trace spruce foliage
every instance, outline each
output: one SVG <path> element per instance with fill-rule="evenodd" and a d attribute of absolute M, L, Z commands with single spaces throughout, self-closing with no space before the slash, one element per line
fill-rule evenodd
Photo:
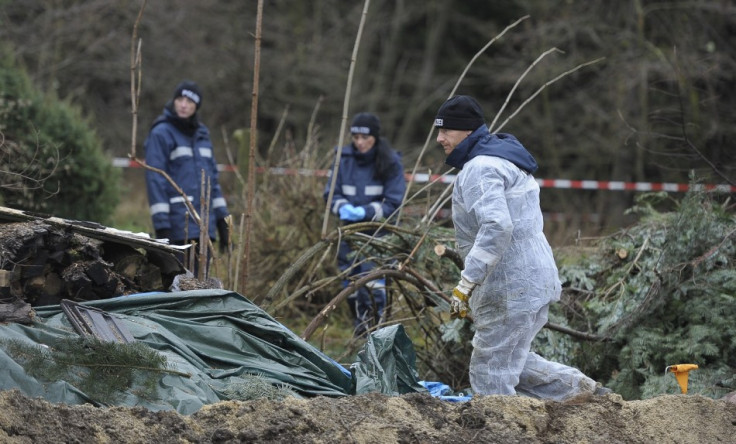
<path fill-rule="evenodd" d="M 275 385 L 271 383 L 262 375 L 244 375 L 242 378 L 243 382 L 229 385 L 224 394 L 231 400 L 244 401 L 260 399 L 276 400 L 281 401 L 288 397 L 298 397 L 298 395 L 286 385 L 280 384 Z"/>
<path fill-rule="evenodd" d="M 125 344 L 102 341 L 95 338 L 82 338 L 72 337 L 61 339 L 50 348 L 42 347 L 19 340 L 4 339 L 0 340 L 0 346 L 33 377 L 46 382 L 66 381 L 87 395 L 91 400 L 104 405 L 114 404 L 122 399 L 129 390 L 135 390 L 135 395 L 147 399 L 156 399 L 157 387 L 161 374 L 167 372 L 167 358 L 140 342 Z"/>
<path fill-rule="evenodd" d="M 560 358 L 556 349 L 564 350 L 564 358 L 587 374 L 601 381 L 628 399 L 647 398 L 667 393 L 681 393 L 673 375 L 665 372 L 666 366 L 684 363 L 696 363 L 700 368 L 689 373 L 689 392 L 717 398 L 736 388 L 732 375 L 736 370 L 736 333 L 732 320 L 736 318 L 736 222 L 726 203 L 718 204 L 714 195 L 701 191 L 690 191 L 680 202 L 672 201 L 663 193 L 641 195 L 632 211 L 640 216 L 640 222 L 632 227 L 596 241 L 586 254 L 561 259 L 560 274 L 564 286 L 563 303 L 554 307 L 553 321 L 581 330 L 593 332 L 603 339 L 598 342 L 576 342 L 548 331 L 536 343 L 550 359 Z M 675 207 L 665 212 L 656 210 L 664 203 Z"/>

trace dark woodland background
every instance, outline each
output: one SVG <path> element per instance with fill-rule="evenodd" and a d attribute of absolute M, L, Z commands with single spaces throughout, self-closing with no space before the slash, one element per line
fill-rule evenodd
<path fill-rule="evenodd" d="M 117 228 L 151 232 L 142 168 L 113 168 L 113 157 L 143 156 L 143 139 L 180 80 L 196 80 L 203 91 L 202 119 L 212 132 L 218 163 L 235 162 L 242 172 L 250 151 L 243 135 L 250 125 L 252 100 L 257 92 L 257 167 L 329 168 L 343 128 L 355 112 L 372 111 L 381 117 L 384 135 L 402 154 L 406 171 L 441 173 L 449 171 L 431 125 L 436 111 L 462 77 L 457 93 L 475 95 L 483 106 L 492 129 L 515 134 L 539 160 L 538 179 L 724 184 L 736 186 L 736 161 L 732 143 L 736 129 L 736 7 L 732 1 L 558 0 L 373 0 L 369 3 L 349 94 L 349 110 L 343 111 L 352 57 L 365 2 L 339 0 L 264 0 L 258 91 L 253 92 L 257 1 L 148 0 L 138 27 L 142 57 L 140 101 L 136 120 L 131 103 L 131 52 L 133 31 L 143 0 L 0 0 L 0 205 L 102 223 Z M 732 193 L 664 193 L 542 188 L 545 231 L 554 247 L 564 291 L 550 321 L 588 334 L 581 340 L 546 329 L 534 346 L 547 358 L 572 364 L 631 400 L 677 391 L 674 380 L 662 370 L 675 362 L 697 362 L 702 368 L 691 380 L 692 392 L 715 397 L 736 390 L 733 331 L 735 289 Z M 332 217 L 324 221 L 323 177 L 258 174 L 251 213 L 253 248 L 243 255 L 245 204 L 243 179 L 229 170 L 220 175 L 235 224 L 234 251 L 214 258 L 213 274 L 306 337 L 323 350 L 343 363 L 358 350 L 347 305 L 339 303 L 329 322 L 316 316 L 343 291 L 332 248 L 337 238 L 369 243 L 361 233 L 349 233 Z M 458 267 L 436 255 L 433 246 L 453 243 L 449 210 L 426 222 L 449 185 L 437 185 L 412 184 L 401 221 L 390 241 L 371 242 L 371 254 L 392 272 L 390 321 L 404 324 L 415 344 L 421 373 L 462 388 L 471 346 L 468 323 L 444 323 L 445 296 L 458 280 Z M 399 261 L 415 271 L 401 275 L 394 265 Z"/>
<path fill-rule="evenodd" d="M 736 174 L 732 142 L 735 131 L 736 7 L 731 1 L 558 0 L 434 0 L 418 1 L 371 0 L 358 52 L 347 117 L 364 109 L 380 115 L 384 134 L 402 154 L 406 169 L 411 171 L 430 134 L 433 115 L 475 55 L 510 24 L 525 18 L 476 58 L 457 91 L 476 96 L 483 105 L 488 123 L 496 121 L 495 127 L 521 108 L 500 130 L 515 134 L 539 160 L 538 178 L 688 183 L 690 171 L 704 183 L 735 183 Z M 142 0 L 0 0 L 0 39 L 10 47 L 38 89 L 81 107 L 111 157 L 126 156 L 131 150 L 131 38 Z M 269 0 L 264 3 L 258 117 L 258 147 L 263 152 L 273 145 L 269 159 L 289 159 L 303 151 L 313 118 L 316 144 L 327 166 L 330 149 L 338 143 L 349 67 L 364 3 L 359 1 L 319 0 L 301 1 Z M 229 163 L 223 148 L 237 129 L 250 126 L 257 2 L 201 0 L 148 0 L 137 32 L 142 44 L 142 87 L 136 139 L 140 151 L 149 126 L 182 78 L 199 82 L 204 96 L 200 115 L 213 134 L 220 163 Z M 565 230 L 602 230 L 625 223 L 624 211 L 632 205 L 634 192 L 543 189 L 542 200 L 546 212 L 562 215 Z M 432 136 L 418 168 L 420 172 L 444 172 L 443 156 Z M 547 86 L 530 103 L 523 103 L 547 83 L 573 70 Z M 284 127 L 273 140 L 284 115 Z"/>

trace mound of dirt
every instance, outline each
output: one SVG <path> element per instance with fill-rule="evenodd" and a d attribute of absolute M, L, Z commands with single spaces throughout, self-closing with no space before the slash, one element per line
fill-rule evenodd
<path fill-rule="evenodd" d="M 184 416 L 172 411 L 154 412 L 141 408 L 54 405 L 40 399 L 29 399 L 17 391 L 0 392 L 0 441 L 7 443 L 133 442 L 138 443 L 227 443 L 250 442 L 327 443 L 427 443 L 431 442 L 506 443 L 644 443 L 733 442 L 736 425 L 736 404 L 695 395 L 667 395 L 643 401 L 626 401 L 614 394 L 601 397 L 585 397 L 561 403 L 514 396 L 481 396 L 464 403 L 451 403 L 423 394 L 413 394 L 396 397 L 374 394 L 337 398 L 288 399 L 283 401 L 262 400 L 245 402 L 228 401 L 206 406 L 192 415 Z"/>

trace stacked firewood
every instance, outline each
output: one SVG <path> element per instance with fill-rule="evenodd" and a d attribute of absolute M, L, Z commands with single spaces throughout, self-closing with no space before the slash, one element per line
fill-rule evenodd
<path fill-rule="evenodd" d="M 58 304 L 61 300 L 84 301 L 103 299 L 129 294 L 153 291 L 166 291 L 176 275 L 185 270 L 173 269 L 161 262 L 161 252 L 151 253 L 145 248 L 136 248 L 111 236 L 87 236 L 69 226 L 48 223 L 42 219 L 31 221 L 0 224 L 0 322 L 17 322 L 30 321 L 33 306 Z"/>

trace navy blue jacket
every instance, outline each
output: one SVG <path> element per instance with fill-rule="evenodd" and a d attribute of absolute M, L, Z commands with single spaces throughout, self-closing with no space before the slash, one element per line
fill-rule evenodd
<path fill-rule="evenodd" d="M 516 137 L 510 134 L 500 133 L 491 134 L 485 124 L 478 128 L 459 144 L 446 158 L 446 163 L 454 168 L 462 169 L 465 163 L 471 159 L 479 155 L 487 155 L 503 158 L 513 163 L 518 167 L 528 173 L 533 174 L 538 168 L 537 162 L 534 158 L 518 140 Z"/>
<path fill-rule="evenodd" d="M 393 160 L 395 164 L 392 175 L 383 180 L 376 177 L 376 162 L 377 146 L 366 153 L 361 153 L 351 144 L 342 148 L 340 163 L 330 210 L 337 215 L 341 206 L 347 203 L 364 208 L 366 213 L 364 221 L 379 221 L 390 216 L 401 205 L 406 189 L 406 183 L 399 153 L 393 152 Z M 331 176 L 334 171 L 334 164 L 324 190 L 324 199 L 327 200 L 331 183 Z M 382 139 L 378 139 L 377 143 L 387 143 Z"/>
<path fill-rule="evenodd" d="M 209 236 L 213 241 L 216 237 L 216 220 L 225 218 L 229 213 L 218 179 L 217 165 L 214 156 L 208 128 L 199 122 L 190 137 L 172 123 L 176 116 L 173 111 L 166 107 L 163 114 L 155 121 L 145 142 L 146 164 L 166 172 L 187 195 L 200 217 L 204 217 L 200 204 L 202 178 L 201 171 L 205 172 L 204 184 L 211 183 L 210 201 Z M 192 217 L 187 217 L 188 211 L 183 198 L 161 174 L 146 169 L 146 180 L 148 197 L 154 230 L 171 229 L 171 242 L 180 242 L 199 238 L 199 228 Z"/>

